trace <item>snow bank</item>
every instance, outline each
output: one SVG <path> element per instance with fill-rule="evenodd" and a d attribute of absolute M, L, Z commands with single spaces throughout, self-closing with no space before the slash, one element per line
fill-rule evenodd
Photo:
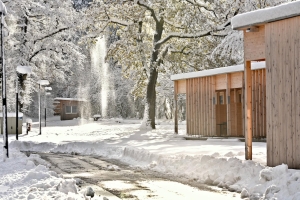
<path fill-rule="evenodd" d="M 207 184 L 216 186 L 233 191 L 241 192 L 241 197 L 253 199 L 278 199 L 293 200 L 300 199 L 300 170 L 291 170 L 284 164 L 274 167 L 268 167 L 264 166 L 266 155 L 266 144 L 261 142 L 253 143 L 253 159 L 264 159 L 264 162 L 244 161 L 244 142 L 232 140 L 228 141 L 223 140 L 219 141 L 213 140 L 202 141 L 198 140 L 183 140 L 184 132 L 174 135 L 172 123 L 161 121 L 155 130 L 141 130 L 137 122 L 124 120 L 117 123 L 115 119 L 109 120 L 104 119 L 100 122 L 90 121 L 92 123 L 79 126 L 70 122 L 61 121 L 49 122 L 49 127 L 43 128 L 43 135 L 38 135 L 38 127 L 33 127 L 33 131 L 16 141 L 10 137 L 10 152 L 11 158 L 0 164 L 0 199 L 4 199 L 8 196 L 13 199 L 30 198 L 42 199 L 42 197 L 53 195 L 64 199 L 68 197 L 75 199 L 75 195 L 79 199 L 83 196 L 76 189 L 74 181 L 70 180 L 65 180 L 47 169 L 48 163 L 41 161 L 37 155 L 28 157 L 16 150 L 66 153 L 86 155 L 97 155 L 121 160 L 135 167 L 158 171 L 166 174 L 170 174 Z M 44 166 L 35 166 L 37 160 Z M 73 126 L 61 126 L 67 123 Z M 180 130 L 184 129 L 185 125 L 181 125 Z M 1 157 L 2 150 L 0 150 L 0 161 Z"/>
<path fill-rule="evenodd" d="M 288 169 L 287 165 L 283 164 L 273 168 L 269 167 L 265 167 L 252 161 L 245 161 L 235 158 L 218 158 L 209 155 L 193 156 L 169 156 L 153 154 L 148 151 L 141 149 L 126 147 L 124 151 L 123 159 L 128 163 L 134 166 L 138 166 L 143 168 L 183 177 L 206 184 L 216 186 L 241 193 L 241 198 L 259 199 L 257 198 L 268 199 L 275 198 L 279 199 L 294 200 L 299 199 L 300 195 L 300 172 L 294 170 Z"/>
<path fill-rule="evenodd" d="M 10 157 L 3 163 L 3 153 L 0 149 L 0 160 L 2 161 L 1 165 L 0 176 L 0 199 L 4 200 L 19 199 L 50 199 L 54 198 L 59 199 L 68 199 L 72 200 L 79 199 L 85 199 L 82 194 L 78 194 L 78 190 L 74 179 L 64 179 L 59 175 L 55 172 L 51 171 L 46 167 L 47 163 L 41 159 L 36 155 L 32 155 L 28 157 L 24 154 L 13 148 L 10 148 Z M 35 163 L 37 160 L 39 163 L 43 163 L 46 165 L 40 165 L 36 166 Z"/>
<path fill-rule="evenodd" d="M 298 16 L 300 15 L 300 1 L 295 1 L 297 2 L 292 2 L 273 7 L 257 10 L 237 15 L 231 19 L 232 28 L 235 29 L 244 28 L 255 25 L 268 23 L 271 22 L 293 17 Z"/>

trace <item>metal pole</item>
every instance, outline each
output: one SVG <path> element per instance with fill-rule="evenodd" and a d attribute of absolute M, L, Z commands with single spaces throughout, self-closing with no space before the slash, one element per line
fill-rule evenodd
<path fill-rule="evenodd" d="M 41 102 L 40 93 L 40 89 L 41 85 L 39 83 L 39 135 L 41 135 Z"/>
<path fill-rule="evenodd" d="M 18 140 L 18 76 L 17 74 L 16 81 L 16 140 Z"/>
<path fill-rule="evenodd" d="M 7 158 L 9 157 L 8 144 L 8 139 L 7 120 L 7 113 L 6 94 L 6 70 L 4 62 L 4 58 L 3 35 L 3 12 L 1 12 L 1 23 L 0 27 L 1 31 L 1 54 L 2 72 L 2 102 L 3 110 L 2 108 L 3 116 L 3 126 L 2 124 L 3 131 L 4 147 L 3 151 L 4 155 L 3 157 L 5 162 L 5 158 L 7 157 Z"/>
<path fill-rule="evenodd" d="M 45 128 L 46 126 L 46 106 L 45 108 Z"/>

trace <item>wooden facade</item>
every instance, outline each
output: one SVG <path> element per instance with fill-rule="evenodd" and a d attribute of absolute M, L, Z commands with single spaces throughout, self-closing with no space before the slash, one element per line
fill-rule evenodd
<path fill-rule="evenodd" d="M 266 64 L 266 119 L 265 123 L 267 128 L 267 165 L 272 167 L 283 163 L 287 164 L 289 168 L 300 169 L 300 107 L 299 103 L 300 97 L 300 11 L 294 10 L 289 8 L 296 6 L 300 6 L 300 2 L 293 2 L 276 8 L 284 9 L 285 11 L 275 13 L 272 8 L 263 10 L 265 22 L 251 21 L 252 17 L 251 15 L 255 16 L 255 12 L 244 15 L 239 18 L 237 22 L 244 22 L 243 26 L 239 27 L 239 23 L 235 24 L 233 18 L 233 28 L 244 31 L 245 72 L 245 93 L 249 93 L 245 97 L 246 102 L 245 107 L 245 123 L 246 147 L 246 159 L 252 159 L 252 140 L 251 136 L 252 132 L 256 131 L 256 122 L 252 119 L 256 117 L 253 113 L 247 111 L 257 109 L 257 103 L 252 101 L 248 98 L 251 90 L 255 87 L 253 81 L 254 77 L 248 73 L 251 66 L 251 61 L 258 60 L 265 60 Z M 257 27 L 257 31 L 253 32 L 249 31 L 253 26 Z M 242 20 L 246 16 L 249 21 L 248 23 Z M 289 13 L 282 17 L 282 13 Z"/>
<path fill-rule="evenodd" d="M 71 98 L 55 98 L 55 101 L 59 101 L 59 105 L 58 103 L 59 109 L 56 109 L 56 112 L 59 113 L 61 121 L 62 120 L 71 120 L 75 118 L 81 117 L 81 109 L 84 105 L 86 101 L 84 100 L 77 99 Z M 56 105 L 57 107 L 57 102 Z"/>
<path fill-rule="evenodd" d="M 286 162 L 290 168 L 300 168 L 300 106 L 299 102 L 300 98 L 300 16 L 292 18 L 283 20 L 264 25 L 265 26 L 267 38 L 266 43 L 267 77 L 268 75 L 267 83 L 269 87 L 267 88 L 268 96 L 267 106 L 268 114 L 268 132 L 272 133 L 268 138 L 267 155 L 267 162 L 269 166 L 275 166 Z"/>
<path fill-rule="evenodd" d="M 217 72 L 210 75 L 201 76 L 210 70 L 200 72 L 199 77 L 195 76 L 190 78 L 187 76 L 183 79 L 179 78 L 179 79 L 174 78 L 175 92 L 175 101 L 178 94 L 186 94 L 186 109 L 187 135 L 211 137 L 215 136 L 238 137 L 243 137 L 243 97 L 243 66 L 238 70 L 234 70 L 234 71 L 220 74 Z M 258 138 L 266 137 L 266 124 L 265 120 L 266 116 L 266 102 L 265 90 L 266 86 L 265 69 L 264 68 L 252 70 L 253 78 L 253 102 L 255 102 L 255 106 L 252 111 L 255 118 L 253 118 L 253 124 L 255 124 L 255 130 L 253 133 L 253 137 Z M 175 133 L 176 131 L 177 123 L 175 119 Z M 177 115 L 175 112 L 175 118 Z"/>

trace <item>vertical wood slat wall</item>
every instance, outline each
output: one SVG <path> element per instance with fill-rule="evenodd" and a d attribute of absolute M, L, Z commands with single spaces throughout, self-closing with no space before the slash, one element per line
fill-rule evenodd
<path fill-rule="evenodd" d="M 226 113 L 227 105 L 226 105 L 228 98 L 223 94 L 223 100 L 226 104 L 219 104 L 219 99 L 220 91 L 216 91 L 216 76 L 210 76 L 206 77 L 187 79 L 186 86 L 187 126 L 187 134 L 190 135 L 215 136 L 221 136 L 220 126 L 216 125 L 227 121 L 227 112 Z M 252 111 L 253 137 L 256 138 L 266 137 L 266 83 L 265 69 L 260 69 L 256 70 L 252 70 L 253 83 L 252 92 L 252 97 L 253 107 Z M 226 133 L 226 136 L 237 136 L 241 137 L 244 136 L 243 127 L 242 102 L 236 102 L 240 93 L 242 94 L 242 88 L 234 88 L 236 89 L 230 89 L 230 116 L 231 120 L 228 120 L 231 124 L 226 124 L 231 127 L 231 131 Z M 221 91 L 226 95 L 226 89 Z M 237 92 L 234 94 L 234 90 Z M 224 136 L 224 129 L 223 132 L 223 137 Z"/>
<path fill-rule="evenodd" d="M 300 17 L 295 17 L 267 24 L 266 25 L 266 57 L 267 63 L 266 67 L 267 79 L 266 86 L 267 84 L 267 118 L 266 118 L 268 137 L 267 138 L 267 166 L 275 166 L 285 162 L 290 168 L 300 168 L 300 107 L 299 103 L 300 97 L 300 43 L 299 39 L 300 31 Z"/>
<path fill-rule="evenodd" d="M 252 132 L 253 138 L 259 138 L 266 137 L 266 126 L 265 122 L 266 116 L 266 82 L 265 69 L 260 69 L 258 70 L 252 70 Z"/>
<path fill-rule="evenodd" d="M 217 99 L 214 99 L 215 91 L 215 77 L 212 76 L 208 77 L 203 77 L 199 78 L 187 79 L 187 87 L 186 94 L 187 116 L 187 135 L 197 135 L 214 136 L 216 132 L 216 122 L 215 107 L 213 103 Z"/>

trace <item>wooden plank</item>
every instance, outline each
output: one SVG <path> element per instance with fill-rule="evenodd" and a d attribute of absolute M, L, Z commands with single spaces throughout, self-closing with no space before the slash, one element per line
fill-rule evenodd
<path fill-rule="evenodd" d="M 178 90 L 178 94 L 185 94 L 186 92 L 186 79 L 182 80 L 178 80 L 173 82 L 177 82 L 178 86 L 177 85 Z"/>
<path fill-rule="evenodd" d="M 195 116 L 195 107 L 194 109 L 195 101 L 195 97 L 194 99 L 195 95 L 194 97 L 195 90 L 194 83 L 195 79 L 191 79 L 191 86 L 192 90 L 191 95 L 192 99 L 191 97 L 192 101 L 191 108 L 192 117 L 191 120 L 192 123 L 191 124 L 192 134 L 195 135 L 195 122 L 194 124 Z"/>
<path fill-rule="evenodd" d="M 287 32 L 286 37 L 286 43 L 288 48 L 287 48 L 285 52 L 286 54 L 285 58 L 287 63 L 289 63 L 287 71 L 285 73 L 285 80 L 287 84 L 285 88 L 286 94 L 287 108 L 288 112 L 285 112 L 286 115 L 284 119 L 285 120 L 286 130 L 286 138 L 285 136 L 286 143 L 285 147 L 286 159 L 286 163 L 288 164 L 289 168 L 294 168 L 293 163 L 293 139 L 292 135 L 294 131 L 293 125 L 293 121 L 294 117 L 293 112 L 294 108 L 292 104 L 294 94 L 293 96 L 294 72 L 294 54 L 295 50 L 294 48 L 295 44 L 294 37 L 295 39 L 294 32 L 294 20 L 290 19 L 292 20 L 287 20 L 287 23 L 285 27 L 285 31 Z"/>
<path fill-rule="evenodd" d="M 255 71 L 251 71 L 252 79 L 251 78 L 252 84 L 252 93 L 251 91 L 252 95 L 252 136 L 256 136 L 256 114 L 255 116 L 256 112 L 256 100 L 255 85 L 256 87 L 255 82 L 255 77 L 256 79 L 255 73 L 256 75 Z"/>
<path fill-rule="evenodd" d="M 197 78 L 193 78 L 194 82 L 193 83 L 194 90 L 193 94 L 194 104 L 194 121 L 193 119 L 194 123 L 194 135 L 198 135 L 197 124 L 198 126 L 197 119 L 197 112 L 198 114 L 197 105 L 197 100 L 198 102 L 197 94 L 198 90 L 197 92 Z"/>
<path fill-rule="evenodd" d="M 246 160 L 252 160 L 252 82 L 251 65 L 251 61 L 246 61 L 245 64 L 244 76 L 245 78 L 245 122 L 245 136 L 246 150 L 245 157 L 246 155 Z"/>
<path fill-rule="evenodd" d="M 263 70 L 257 70 L 258 75 L 257 82 L 257 95 L 258 99 L 257 108 L 257 114 L 258 118 L 257 125 L 258 127 L 257 128 L 259 137 L 263 137 L 262 132 L 262 102 L 261 89 L 262 91 L 262 76 L 261 71 Z"/>
<path fill-rule="evenodd" d="M 200 134 L 202 135 L 204 134 L 203 127 L 204 123 L 203 122 L 204 117 L 203 119 L 203 78 L 200 78 L 199 82 L 200 90 L 199 96 L 200 100 L 200 111 L 201 109 L 200 114 L 200 130 L 201 130 Z"/>
<path fill-rule="evenodd" d="M 207 77 L 208 81 L 208 97 L 209 95 L 208 102 L 208 136 L 211 136 L 211 77 Z"/>
<path fill-rule="evenodd" d="M 275 34 L 277 38 L 276 39 L 275 44 L 277 44 L 277 54 L 272 54 L 278 56 L 275 58 L 275 64 L 273 67 L 275 68 L 274 73 L 275 71 L 275 76 L 273 80 L 272 78 L 272 86 L 274 97 L 273 102 L 274 100 L 274 106 L 273 111 L 274 109 L 273 126 L 273 131 L 275 132 L 274 137 L 275 135 L 275 149 L 274 147 L 275 153 L 274 158 L 275 162 L 274 163 L 275 165 L 279 165 L 280 161 L 280 148 L 281 128 L 281 120 L 279 114 L 279 110 L 280 96 L 282 89 L 281 85 L 280 85 L 282 77 L 280 75 L 280 70 L 279 66 L 281 65 L 282 57 L 281 53 L 282 55 L 281 45 L 279 45 L 279 43 L 284 41 L 281 41 L 282 37 L 281 36 L 282 32 L 278 33 L 278 28 L 275 23 L 275 29 L 276 33 Z M 278 77 L 277 80 L 275 77 Z"/>
<path fill-rule="evenodd" d="M 285 91 L 287 83 L 285 79 L 285 75 L 286 69 L 283 70 L 283 67 L 286 61 L 286 54 L 284 45 L 280 44 L 285 44 L 286 40 L 284 21 L 280 28 L 278 26 L 278 23 L 274 23 L 276 24 L 276 28 L 278 31 L 278 27 L 280 31 L 278 34 L 279 45 L 278 48 L 279 54 L 276 58 L 277 62 L 276 68 L 278 77 L 276 85 L 278 85 L 278 89 L 277 102 L 279 104 L 275 104 L 277 115 L 277 127 L 276 131 L 277 137 L 276 143 L 278 151 L 279 156 L 277 160 L 277 164 L 280 164 L 285 163 L 286 165 L 286 152 L 284 146 L 285 148 L 286 144 L 285 138 L 286 132 L 285 119 L 287 110 L 283 114 L 283 108 L 287 106 L 287 102 L 285 100 L 286 91 Z"/>
<path fill-rule="evenodd" d="M 178 92 L 178 82 L 176 81 L 174 81 L 174 93 L 175 109 L 174 116 L 175 124 L 174 122 L 175 126 L 174 128 L 175 134 L 178 134 L 178 104 L 177 100 Z"/>
<path fill-rule="evenodd" d="M 235 121 L 234 119 L 235 134 L 237 136 L 239 135 L 238 130 L 238 114 L 237 110 L 238 100 L 237 96 L 238 96 L 237 90 L 235 87 L 234 92 L 234 100 L 233 98 L 234 104 L 234 117 Z"/>
<path fill-rule="evenodd" d="M 198 78 L 198 84 L 197 82 L 198 91 L 197 95 L 198 101 L 198 111 L 197 120 L 199 135 L 201 135 L 201 133 L 202 135 L 200 122 L 201 118 L 201 111 L 202 113 L 201 108 L 201 101 L 200 97 L 201 91 L 201 78 Z"/>
<path fill-rule="evenodd" d="M 190 134 L 189 129 L 190 129 L 189 127 L 190 121 L 189 123 L 190 117 L 190 109 L 189 111 L 190 107 L 189 103 L 190 99 L 189 94 L 190 89 L 189 84 L 189 79 L 187 79 L 187 88 L 186 93 L 187 91 L 186 96 L 186 132 L 188 136 Z"/>
<path fill-rule="evenodd" d="M 195 132 L 196 130 L 195 134 L 198 135 L 200 134 L 199 129 L 198 119 L 199 109 L 198 111 L 199 100 L 198 96 L 199 90 L 199 86 L 198 81 L 199 83 L 199 78 L 195 78 Z"/>
<path fill-rule="evenodd" d="M 216 94 L 215 90 L 216 92 L 215 85 L 215 76 L 212 77 L 213 89 L 213 98 L 214 96 L 213 101 L 213 109 L 212 114 L 213 112 L 213 122 L 212 127 L 213 125 L 213 130 L 212 134 L 215 135 L 216 135 L 216 104 L 217 100 L 216 98 Z"/>
<path fill-rule="evenodd" d="M 204 77 L 204 100 L 205 104 L 204 107 L 205 123 L 205 135 L 208 135 L 208 130 L 207 128 L 208 120 L 207 105 L 208 107 L 207 102 L 207 97 L 208 99 L 207 92 L 207 77 Z"/>
<path fill-rule="evenodd" d="M 234 72 L 236 73 L 231 73 L 230 76 L 231 79 L 230 83 L 230 87 L 231 89 L 238 88 L 242 88 L 242 76 L 243 72 Z"/>
<path fill-rule="evenodd" d="M 189 134 L 192 135 L 192 87 L 191 82 L 192 84 L 192 79 L 187 80 L 189 81 Z"/>
<path fill-rule="evenodd" d="M 293 150 L 295 153 L 294 160 L 294 164 L 295 168 L 299 169 L 300 167 L 300 122 L 300 105 L 299 101 L 300 97 L 300 37 L 296 37 L 300 35 L 300 24 L 299 20 L 297 20 L 294 26 L 296 28 L 295 33 L 295 44 L 294 61 L 295 59 L 294 66 L 294 71 L 295 69 L 294 78 L 295 94 L 293 106 L 294 106 L 295 112 L 294 117 L 295 115 L 295 131 L 293 137 Z"/>
<path fill-rule="evenodd" d="M 230 94 L 231 78 L 230 74 L 226 74 L 226 81 L 227 79 L 226 88 L 226 98 L 227 114 L 227 136 L 230 136 L 231 134 L 231 118 L 230 111 L 231 113 L 230 108 Z"/>
<path fill-rule="evenodd" d="M 272 101 L 272 84 L 273 66 L 274 62 L 271 58 L 273 45 L 271 40 L 272 28 L 272 24 L 270 23 L 271 24 L 266 24 L 265 29 L 266 27 L 266 37 L 267 35 L 266 42 L 266 113 L 266 117 L 267 145 L 267 165 L 270 166 L 274 166 L 273 163 L 273 129 L 272 122 L 273 114 L 272 110 L 273 106 Z"/>
<path fill-rule="evenodd" d="M 248 61 L 252 60 L 257 60 L 264 59 L 265 57 L 265 30 L 264 26 L 259 26 L 259 31 L 257 32 L 248 32 L 244 31 L 244 59 Z"/>
<path fill-rule="evenodd" d="M 261 133 L 260 128 L 261 130 L 260 121 L 261 121 L 260 116 L 260 71 L 262 70 L 255 70 L 256 72 L 256 87 L 255 85 L 256 91 L 255 89 L 256 95 L 256 125 L 257 137 L 261 137 Z"/>
<path fill-rule="evenodd" d="M 215 76 L 216 80 L 216 90 L 226 90 L 226 74 L 223 74 Z"/>
<path fill-rule="evenodd" d="M 267 133 L 266 128 L 267 127 L 266 120 L 266 70 L 264 70 L 266 69 L 262 70 L 262 76 L 263 80 L 262 84 L 263 82 L 262 89 L 262 93 L 263 109 L 263 131 L 264 137 L 267 137 Z"/>

